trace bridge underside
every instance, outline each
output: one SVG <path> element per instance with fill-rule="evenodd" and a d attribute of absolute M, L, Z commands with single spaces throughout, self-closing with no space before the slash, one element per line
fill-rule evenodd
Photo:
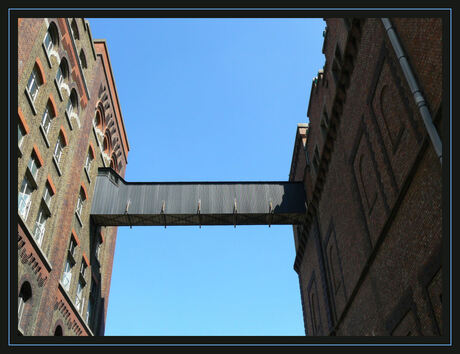
<path fill-rule="evenodd" d="M 160 226 L 187 225 L 251 225 L 302 224 L 305 217 L 306 208 L 304 187 L 301 182 L 168 182 L 161 183 L 151 182 L 127 182 L 110 168 L 100 168 L 96 181 L 95 193 L 91 210 L 91 219 L 96 225 L 111 226 L 139 226 L 156 225 Z"/>

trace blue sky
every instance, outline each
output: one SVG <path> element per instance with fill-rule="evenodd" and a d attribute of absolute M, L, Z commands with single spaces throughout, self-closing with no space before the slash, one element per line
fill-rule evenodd
<path fill-rule="evenodd" d="M 130 146 L 125 180 L 131 181 L 288 181 L 297 122 L 308 122 L 307 110 L 312 78 L 324 64 L 324 56 L 321 52 L 325 22 L 321 19 L 95 19 L 89 18 L 93 39 L 106 39 Z M 298 276 L 293 269 L 295 254 L 292 226 L 255 226 L 151 227 L 119 227 L 115 255 L 105 335 L 304 335 Z"/>

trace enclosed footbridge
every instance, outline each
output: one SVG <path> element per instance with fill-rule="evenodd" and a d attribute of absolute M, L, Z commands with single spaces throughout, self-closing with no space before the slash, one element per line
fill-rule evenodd
<path fill-rule="evenodd" d="M 127 182 L 111 168 L 99 168 L 91 210 L 91 218 L 94 224 L 104 226 L 138 226 L 157 225 L 161 226 L 186 225 L 253 225 L 302 224 L 304 220 L 306 211 L 305 193 L 303 183 L 297 182 Z"/>

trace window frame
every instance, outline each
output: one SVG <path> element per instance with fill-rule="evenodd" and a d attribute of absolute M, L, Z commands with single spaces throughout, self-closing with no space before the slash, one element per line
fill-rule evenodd
<path fill-rule="evenodd" d="M 40 87 L 40 81 L 39 74 L 35 65 L 29 77 L 29 78 L 26 89 L 33 103 L 36 99 L 37 98 Z M 32 87 L 36 87 L 36 89 L 32 91 Z"/>

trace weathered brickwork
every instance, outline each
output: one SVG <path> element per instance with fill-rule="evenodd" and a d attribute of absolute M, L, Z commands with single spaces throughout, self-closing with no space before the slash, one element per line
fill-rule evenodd
<path fill-rule="evenodd" d="M 309 123 L 305 134 L 303 125 L 299 125 L 294 150 L 290 180 L 304 180 L 308 205 L 305 225 L 294 227 L 294 238 L 297 252 L 294 267 L 299 274 L 306 335 L 399 335 L 429 336 L 442 334 L 441 206 L 441 167 L 394 50 L 380 19 L 333 19 L 327 19 L 323 52 L 326 58 L 325 65 L 313 82 L 308 110 Z M 440 18 L 412 19 L 391 19 L 421 88 L 435 123 L 439 129 L 442 103 L 442 22 Z"/>
<path fill-rule="evenodd" d="M 23 130 L 18 159 L 18 182 L 19 200 L 30 201 L 28 207 L 23 209 L 19 206 L 18 245 L 18 303 L 24 298 L 19 334 L 30 335 L 103 335 L 107 308 L 116 235 L 116 227 L 97 229 L 91 225 L 89 216 L 98 168 L 111 166 L 123 177 L 125 172 L 129 147 L 105 43 L 97 47 L 91 36 L 88 22 L 81 18 L 21 19 L 18 25 L 19 58 L 18 109 L 18 125 Z M 38 92 L 31 85 L 29 79 L 33 70 L 37 73 Z M 38 169 L 28 164 L 31 158 L 35 158 Z M 45 226 L 43 233 L 37 232 L 38 224 Z M 69 251 L 71 242 L 75 243 L 72 256 Z M 98 110 L 100 125 L 94 123 Z M 84 274 L 80 274 L 82 264 L 86 266 Z M 62 152 L 55 146 L 61 141 Z M 47 32 L 52 40 L 52 46 L 47 40 Z M 49 120 L 44 116 L 48 106 Z M 66 270 L 68 258 L 72 266 Z M 90 297 L 92 308 L 88 311 Z M 58 71 L 63 72 L 62 81 Z M 24 187 L 26 180 L 29 190 Z"/>

